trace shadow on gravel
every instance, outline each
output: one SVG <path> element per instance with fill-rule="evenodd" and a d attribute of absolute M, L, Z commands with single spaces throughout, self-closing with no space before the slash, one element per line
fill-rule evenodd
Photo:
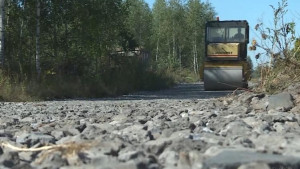
<path fill-rule="evenodd" d="M 181 84 L 177 85 L 174 87 L 169 89 L 158 91 L 149 92 L 149 91 L 138 92 L 136 93 L 130 94 L 115 98 L 111 98 L 101 99 L 102 100 L 142 100 L 163 99 L 207 99 L 220 97 L 225 96 L 232 93 L 232 91 L 204 91 L 203 83 L 201 82 L 202 83 L 185 84 Z"/>

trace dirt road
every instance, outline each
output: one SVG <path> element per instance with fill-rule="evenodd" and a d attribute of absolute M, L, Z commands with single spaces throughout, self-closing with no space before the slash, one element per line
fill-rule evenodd
<path fill-rule="evenodd" d="M 213 98 L 222 97 L 232 93 L 232 91 L 204 91 L 203 82 L 197 82 L 199 83 L 185 84 L 180 84 L 175 86 L 175 87 L 165 90 L 149 92 L 139 92 L 127 95 L 118 98 L 116 99 L 123 100 L 128 100 L 126 99 L 133 100 L 138 100 L 143 99 L 141 100 L 161 99 L 171 99 L 175 100 L 192 99 L 209 99 Z"/>

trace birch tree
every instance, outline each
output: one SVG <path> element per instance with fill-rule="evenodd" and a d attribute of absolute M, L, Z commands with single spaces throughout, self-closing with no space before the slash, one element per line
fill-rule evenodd
<path fill-rule="evenodd" d="M 157 62 L 162 52 L 161 50 L 164 38 L 163 35 L 163 29 L 165 29 L 166 25 L 166 13 L 167 7 L 166 0 L 156 0 L 153 7 L 153 29 L 152 27 L 153 33 L 152 38 L 155 44 L 155 61 Z"/>
<path fill-rule="evenodd" d="M 5 3 L 4 4 L 5 0 L 0 0 L 0 62 L 2 63 L 0 63 L 3 68 L 4 64 L 4 57 L 5 59 L 4 54 L 4 36 L 5 30 L 4 26 L 5 12 L 5 5 L 4 7 Z"/>
<path fill-rule="evenodd" d="M 180 0 L 171 0 L 170 3 L 170 7 L 171 13 L 170 18 L 171 16 L 171 22 L 170 24 L 172 32 L 172 53 L 173 59 L 175 62 L 176 66 L 182 67 L 182 53 L 183 49 L 186 45 L 186 39 L 188 34 L 186 25 L 187 21 L 185 17 L 186 10 L 185 6 L 184 1 Z"/>
<path fill-rule="evenodd" d="M 199 69 L 199 52 L 203 51 L 204 51 L 204 45 L 205 27 L 205 23 L 210 20 L 212 20 L 215 14 L 210 4 L 208 3 L 201 3 L 200 0 L 189 0 L 188 3 L 188 8 L 187 17 L 189 28 L 190 34 L 190 38 L 192 49 L 193 65 L 194 73 L 197 74 Z"/>
<path fill-rule="evenodd" d="M 197 48 L 199 41 L 199 35 L 201 35 L 199 31 L 202 31 L 203 29 L 202 12 L 201 8 L 201 4 L 199 0 L 189 0 L 188 5 L 188 21 L 191 33 L 190 36 L 191 36 L 192 46 L 193 65 L 195 75 L 198 71 L 198 55 Z"/>
<path fill-rule="evenodd" d="M 40 79 L 41 74 L 40 57 L 40 13 L 41 9 L 40 4 L 40 0 L 36 0 L 36 13 L 37 11 L 36 16 L 36 66 L 37 78 Z"/>
<path fill-rule="evenodd" d="M 151 30 L 152 16 L 151 11 L 148 5 L 143 1 L 145 0 L 127 0 L 128 6 L 128 15 L 125 22 L 127 28 L 130 34 L 133 35 L 133 38 L 137 44 L 139 48 L 147 48 L 149 49 L 150 44 Z"/>
<path fill-rule="evenodd" d="M 166 66 L 169 68 L 175 68 L 175 69 L 184 67 L 193 70 L 196 74 L 198 70 L 199 61 L 204 54 L 204 30 L 205 24 L 207 20 L 211 20 L 215 15 L 214 10 L 209 3 L 203 3 L 199 0 L 191 0 L 187 1 L 183 0 L 156 0 L 153 7 L 153 36 L 152 41 L 154 47 L 155 59 L 158 64 Z"/>

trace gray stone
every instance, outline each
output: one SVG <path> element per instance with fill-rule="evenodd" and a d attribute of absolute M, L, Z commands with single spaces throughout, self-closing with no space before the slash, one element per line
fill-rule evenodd
<path fill-rule="evenodd" d="M 39 154 L 39 155 L 32 164 L 34 167 L 39 168 L 47 168 L 54 169 L 59 168 L 63 166 L 67 166 L 68 164 L 68 163 L 67 159 L 63 158 L 61 153 L 59 152 L 53 152 L 43 156 L 43 154 Z"/>
<path fill-rule="evenodd" d="M 79 135 L 71 136 L 67 136 L 60 139 L 61 140 L 56 141 L 56 144 L 61 144 L 73 142 L 83 142 L 81 141 L 85 139 L 83 134 L 82 136 L 81 134 Z"/>
<path fill-rule="evenodd" d="M 284 93 L 275 94 L 277 95 L 272 95 L 269 97 L 269 101 L 268 110 L 273 109 L 278 109 L 282 108 L 283 110 L 287 110 L 287 111 L 293 108 L 294 106 L 292 95 L 286 92 L 282 92 Z"/>
<path fill-rule="evenodd" d="M 294 97 L 299 96 L 300 92 L 299 93 L 300 89 L 300 83 L 298 83 L 290 85 L 286 90 L 285 88 L 285 91 L 293 95 Z"/>
<path fill-rule="evenodd" d="M 223 142 L 224 142 L 224 140 L 225 138 L 221 136 L 216 135 L 212 133 L 203 133 L 200 135 L 199 136 L 198 140 L 200 140 L 211 145 L 211 146 L 213 145 L 217 145 Z"/>
<path fill-rule="evenodd" d="M 123 162 L 129 161 L 130 160 L 137 159 L 141 157 L 145 157 L 145 155 L 143 151 L 130 151 L 125 153 L 119 154 L 118 159 Z"/>
<path fill-rule="evenodd" d="M 165 149 L 166 147 L 172 143 L 172 140 L 168 138 L 161 138 L 157 140 L 151 140 L 145 143 L 144 146 L 147 151 L 148 152 L 156 155 L 160 155 Z"/>
<path fill-rule="evenodd" d="M 293 113 L 298 113 L 299 115 L 300 111 L 300 104 L 296 106 L 289 111 Z"/>
<path fill-rule="evenodd" d="M 283 147 L 285 147 L 288 143 L 288 141 L 283 134 L 279 133 L 272 132 L 272 133 L 265 134 L 259 135 L 256 139 L 252 140 L 255 145 L 255 149 L 256 149 L 263 152 L 266 151 L 277 152 L 281 151 Z"/>
<path fill-rule="evenodd" d="M 261 99 L 265 97 L 265 94 L 257 94 L 250 92 L 246 92 L 242 94 L 240 95 L 242 96 L 239 96 L 238 100 L 242 101 L 240 102 L 247 104 L 245 105 L 249 105 L 253 99 L 254 98 L 256 98 Z"/>
<path fill-rule="evenodd" d="M 220 152 L 224 151 L 224 148 L 220 145 L 215 145 L 214 147 L 214 145 L 209 147 L 205 150 L 204 155 L 206 158 L 215 156 L 219 154 Z"/>
<path fill-rule="evenodd" d="M 183 130 L 173 131 L 172 133 L 169 137 L 169 139 L 173 140 L 185 138 L 189 138 L 191 133 L 190 129 L 185 129 L 187 130 Z"/>
<path fill-rule="evenodd" d="M 7 167 L 6 167 L 2 164 L 0 164 L 0 168 L 3 169 L 12 169 Z"/>
<path fill-rule="evenodd" d="M 265 97 L 261 99 L 257 97 L 254 97 L 253 99 L 252 97 L 251 106 L 254 110 L 267 110 L 268 104 L 269 104 L 268 99 L 269 98 Z"/>
<path fill-rule="evenodd" d="M 20 152 L 18 153 L 20 160 L 27 161 L 31 161 L 33 158 L 35 154 L 36 156 L 36 152 Z"/>
<path fill-rule="evenodd" d="M 252 132 L 257 132 L 258 134 L 262 134 L 270 132 L 271 128 L 269 123 L 265 121 L 262 120 L 262 119 L 255 117 L 247 117 L 243 119 L 244 122 L 248 124 L 248 125 L 252 127 Z"/>
<path fill-rule="evenodd" d="M 114 139 L 112 139 L 108 141 L 101 141 L 98 146 L 100 148 L 100 152 L 107 155 L 114 156 L 118 156 L 119 152 L 125 147 L 124 144 L 123 140 L 116 138 Z"/>
<path fill-rule="evenodd" d="M 177 166 L 178 161 L 179 157 L 177 152 L 170 150 L 166 150 L 161 154 L 159 156 L 159 162 L 163 164 L 168 166 L 173 167 Z"/>
<path fill-rule="evenodd" d="M 64 137 L 65 137 L 65 135 L 63 131 L 57 130 L 53 130 L 52 132 L 51 130 L 51 135 L 57 140 L 59 140 Z"/>
<path fill-rule="evenodd" d="M 28 117 L 27 117 L 20 119 L 20 122 L 27 123 L 25 122 L 32 123 L 36 121 L 34 117 L 30 116 Z"/>
<path fill-rule="evenodd" d="M 135 141 L 140 141 L 146 139 L 147 137 L 148 132 L 145 129 L 144 131 L 144 126 L 140 124 L 134 124 L 136 125 L 132 125 L 127 127 L 123 129 L 118 131 L 114 131 L 113 133 L 124 136 L 124 137 L 128 137 L 130 140 Z"/>
<path fill-rule="evenodd" d="M 139 115 L 141 116 L 137 116 L 135 117 L 136 121 L 140 123 L 140 124 L 144 124 L 148 121 L 148 117 L 143 115 Z"/>
<path fill-rule="evenodd" d="M 282 133 L 286 132 L 286 130 L 283 124 L 284 123 L 277 122 L 275 123 L 274 123 L 273 127 L 278 133 Z"/>
<path fill-rule="evenodd" d="M 213 168 L 236 168 L 243 164 L 259 162 L 265 163 L 269 165 L 278 165 L 287 167 L 298 168 L 300 165 L 300 158 L 298 158 L 290 156 L 286 156 L 271 154 L 267 154 L 248 151 L 230 150 L 225 150 L 214 156 L 204 161 L 204 169 Z"/>
<path fill-rule="evenodd" d="M 298 122 L 288 122 L 288 121 L 284 123 L 284 126 L 286 130 L 286 132 L 299 132 L 300 127 Z"/>
<path fill-rule="evenodd" d="M 227 125 L 226 125 L 225 129 L 220 131 L 220 134 L 224 136 L 228 135 L 239 136 L 247 135 L 251 130 L 252 128 L 243 121 L 236 121 L 232 122 Z"/>
<path fill-rule="evenodd" d="M 268 114 L 265 114 L 260 117 L 262 118 L 266 121 L 270 123 L 274 123 L 279 122 L 283 123 L 288 122 L 295 122 L 297 121 L 296 116 L 292 113 L 286 112 L 282 112 L 274 110 L 270 110 L 269 109 Z"/>
<path fill-rule="evenodd" d="M 232 145 L 237 147 L 242 146 L 246 148 L 255 148 L 255 146 L 252 140 L 254 138 L 250 137 L 249 139 L 249 136 L 242 136 L 244 137 L 239 137 L 234 139 L 230 141 L 230 145 L 231 143 Z"/>
<path fill-rule="evenodd" d="M 257 162 L 252 163 L 244 164 L 238 167 L 238 169 L 272 169 L 269 167 L 270 166 L 265 163 Z"/>
<path fill-rule="evenodd" d="M 3 166 L 8 168 L 12 168 L 21 163 L 20 162 L 19 156 L 17 152 L 8 152 L 6 153 L 2 153 L 4 154 L 0 155 L 0 165 L 4 165 Z"/>
<path fill-rule="evenodd" d="M 55 138 L 53 136 L 44 134 L 42 133 L 24 133 L 22 134 L 18 136 L 17 135 L 16 141 L 17 143 L 22 144 L 26 144 L 31 147 L 32 146 L 38 143 L 45 144 L 53 143 L 55 142 Z"/>
<path fill-rule="evenodd" d="M 158 139 L 161 135 L 162 131 L 161 130 L 157 128 L 156 130 L 149 131 L 147 132 L 147 136 L 149 139 L 150 140 L 154 140 Z"/>
<path fill-rule="evenodd" d="M 112 165 L 111 168 L 112 169 L 138 169 L 144 167 L 142 168 L 146 168 L 146 164 L 142 162 L 129 161 L 125 163 L 120 163 L 116 165 Z"/>
<path fill-rule="evenodd" d="M 92 124 L 93 125 L 89 124 L 88 124 L 86 128 L 85 128 L 81 134 L 82 134 L 89 139 L 95 139 L 95 138 L 105 134 L 106 133 L 108 132 L 106 130 L 101 128 L 101 126 L 94 124 L 96 125 Z"/>
<path fill-rule="evenodd" d="M 162 131 L 161 137 L 167 138 L 171 136 L 176 130 L 177 129 L 172 128 L 168 128 L 163 130 Z"/>
<path fill-rule="evenodd" d="M 80 131 L 77 129 L 76 129 L 74 125 L 70 126 L 72 125 L 67 125 L 66 127 L 65 125 L 63 129 L 61 129 L 65 134 L 67 136 L 74 136 L 80 134 Z"/>
<path fill-rule="evenodd" d="M 188 168 L 197 169 L 202 169 L 203 167 L 203 163 L 202 165 L 203 160 L 200 153 L 196 151 L 191 151 L 187 152 L 181 152 L 179 153 L 178 168 L 184 169 Z"/>
<path fill-rule="evenodd" d="M 128 119 L 127 114 L 119 114 L 117 115 L 112 118 L 113 122 L 114 123 L 110 123 L 115 125 L 123 123 Z"/>
<path fill-rule="evenodd" d="M 12 169 L 36 169 L 36 168 L 27 163 L 23 163 L 25 164 L 20 164 L 13 167 Z M 1 166 L 0 167 L 2 169 L 3 169 Z"/>
<path fill-rule="evenodd" d="M 234 114 L 245 114 L 249 113 L 249 111 L 248 107 L 247 107 L 240 105 L 241 106 L 229 108 L 228 111 L 232 112 Z"/>
<path fill-rule="evenodd" d="M 86 152 L 86 153 L 89 158 L 89 164 L 93 165 L 94 166 L 102 166 L 103 168 L 111 166 L 113 164 L 118 164 L 119 162 L 117 158 L 113 156 L 103 154 L 101 151 L 102 150 L 97 148 L 93 148 Z"/>
<path fill-rule="evenodd" d="M 181 152 L 179 153 L 178 168 L 182 169 L 187 168 L 191 168 L 192 164 L 192 162 L 190 158 L 189 153 L 185 152 Z"/>

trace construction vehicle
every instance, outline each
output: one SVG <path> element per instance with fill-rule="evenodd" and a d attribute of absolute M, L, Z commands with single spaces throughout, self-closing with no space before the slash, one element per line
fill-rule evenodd
<path fill-rule="evenodd" d="M 204 90 L 232 90 L 247 87 L 247 83 L 250 76 L 250 67 L 247 61 L 247 45 L 249 42 L 249 27 L 248 22 L 244 20 L 232 21 L 210 21 L 206 23 L 205 44 L 205 59 L 202 66 L 202 70 L 200 70 L 200 76 L 204 82 Z"/>

